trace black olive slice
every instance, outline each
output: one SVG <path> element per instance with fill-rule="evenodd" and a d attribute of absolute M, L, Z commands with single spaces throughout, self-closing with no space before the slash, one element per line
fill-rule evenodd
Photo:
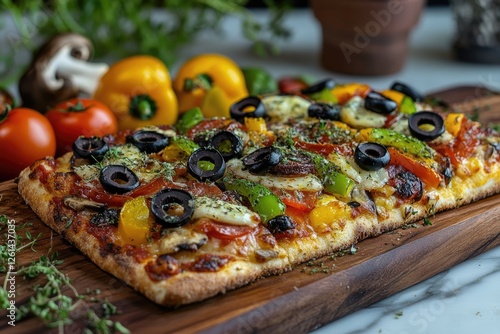
<path fill-rule="evenodd" d="M 355 201 L 351 201 L 347 203 L 347 205 L 354 209 L 359 207 L 362 205 L 359 202 Z"/>
<path fill-rule="evenodd" d="M 444 120 L 439 114 L 429 111 L 422 111 L 414 114 L 410 116 L 408 120 L 408 124 L 411 135 L 422 141 L 430 141 L 437 138 L 445 132 L 444 124 Z M 428 125 L 428 129 L 421 126 L 423 125 Z"/>
<path fill-rule="evenodd" d="M 368 142 L 359 144 L 355 150 L 354 157 L 355 161 L 358 165 L 361 168 L 368 171 L 375 171 L 380 169 L 388 165 L 390 161 L 390 155 L 386 147 L 377 143 Z"/>
<path fill-rule="evenodd" d="M 167 188 L 160 191 L 153 196 L 151 203 L 151 210 L 160 223 L 166 227 L 179 227 L 186 224 L 191 218 L 194 212 L 194 201 L 192 195 L 184 190 Z"/>
<path fill-rule="evenodd" d="M 301 93 L 307 95 L 317 93 L 322 91 L 325 89 L 332 89 L 334 88 L 336 84 L 335 80 L 331 79 L 326 79 L 321 81 L 301 90 Z"/>
<path fill-rule="evenodd" d="M 267 224 L 267 227 L 272 234 L 274 234 L 279 232 L 283 232 L 287 230 L 294 229 L 295 225 L 290 217 L 285 215 L 279 215 L 269 220 Z"/>
<path fill-rule="evenodd" d="M 244 167 L 253 173 L 257 173 L 265 171 L 279 164 L 282 159 L 282 154 L 281 150 L 272 146 L 260 148 L 243 158 Z"/>
<path fill-rule="evenodd" d="M 80 136 L 72 145 L 73 152 L 76 157 L 79 158 L 91 160 L 93 162 L 101 161 L 109 148 L 106 142 L 102 138 L 96 137 L 86 137 Z"/>
<path fill-rule="evenodd" d="M 325 103 L 317 102 L 311 104 L 308 109 L 308 113 L 309 117 L 312 117 L 320 119 L 333 120 L 339 120 L 340 116 L 341 106 L 339 105 L 332 105 Z"/>
<path fill-rule="evenodd" d="M 225 161 L 235 158 L 240 158 L 242 155 L 244 144 L 240 137 L 229 131 L 223 130 L 218 132 L 211 138 L 210 142 L 210 146 L 217 150 L 223 157 Z"/>
<path fill-rule="evenodd" d="M 425 99 L 424 95 L 413 88 L 403 83 L 396 81 L 396 83 L 395 81 L 389 89 L 394 90 L 402 93 L 410 97 L 413 101 L 417 102 L 422 101 Z"/>
<path fill-rule="evenodd" d="M 139 180 L 137 176 L 133 171 L 126 167 L 121 165 L 108 165 L 102 169 L 100 175 L 99 179 L 104 189 L 110 193 L 119 194 L 125 193 L 131 191 L 139 186 Z"/>
<path fill-rule="evenodd" d="M 381 114 L 389 114 L 393 112 L 397 107 L 397 103 L 391 99 L 388 98 L 377 92 L 372 91 L 366 96 L 365 101 L 365 109 Z"/>
<path fill-rule="evenodd" d="M 266 114 L 265 106 L 258 97 L 254 96 L 249 96 L 231 105 L 230 109 L 230 113 L 231 117 L 239 122 L 244 122 L 244 117 L 255 118 L 264 117 Z M 245 109 L 250 107 L 255 109 L 251 111 L 245 111 Z"/>
<path fill-rule="evenodd" d="M 187 164 L 187 168 L 189 173 L 199 181 L 210 181 L 214 182 L 219 179 L 223 177 L 226 169 L 226 165 L 223 157 L 221 153 L 215 149 L 208 148 L 206 149 L 199 149 L 193 152 L 188 159 Z"/>
<path fill-rule="evenodd" d="M 126 141 L 137 147 L 141 151 L 148 153 L 157 153 L 167 146 L 169 145 L 169 138 L 163 134 L 153 131 L 140 130 L 134 133 L 133 135 L 127 136 Z"/>

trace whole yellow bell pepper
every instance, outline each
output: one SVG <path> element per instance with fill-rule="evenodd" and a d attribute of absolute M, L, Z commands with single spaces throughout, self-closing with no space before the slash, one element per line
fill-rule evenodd
<path fill-rule="evenodd" d="M 94 98 L 104 103 L 113 111 L 117 118 L 119 130 L 141 127 L 149 125 L 170 125 L 176 123 L 178 116 L 178 106 L 177 99 L 173 90 L 170 76 L 167 68 L 161 60 L 151 56 L 134 56 L 122 60 L 112 65 L 100 80 L 99 84 L 94 94 Z"/>
<path fill-rule="evenodd" d="M 181 66 L 174 80 L 173 85 L 174 90 L 177 95 L 179 104 L 179 110 L 183 112 L 195 107 L 200 107 L 206 117 L 211 117 L 220 116 L 229 117 L 229 110 L 228 106 L 248 96 L 248 92 L 243 73 L 239 66 L 233 61 L 227 57 L 217 54 L 201 54 L 190 59 Z"/>

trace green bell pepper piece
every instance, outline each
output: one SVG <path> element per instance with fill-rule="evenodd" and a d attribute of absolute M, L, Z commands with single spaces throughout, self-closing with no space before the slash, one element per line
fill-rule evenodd
<path fill-rule="evenodd" d="M 252 207 L 259 215 L 264 223 L 266 223 L 271 219 L 277 216 L 284 214 L 286 207 L 279 197 L 274 194 L 271 190 L 264 186 L 249 180 L 226 177 L 224 177 L 223 182 L 227 190 L 233 190 L 242 196 L 248 198 Z"/>
<path fill-rule="evenodd" d="M 201 122 L 204 118 L 203 114 L 200 108 L 196 107 L 191 109 L 190 109 L 183 114 L 176 124 L 177 129 L 182 133 L 185 134 L 188 130 L 196 125 Z"/>
<path fill-rule="evenodd" d="M 278 86 L 276 81 L 265 69 L 254 67 L 242 69 L 245 79 L 246 85 L 250 95 L 261 95 L 269 93 L 274 93 L 278 91 Z"/>
<path fill-rule="evenodd" d="M 322 102 L 327 102 L 335 104 L 339 103 L 338 102 L 337 97 L 332 93 L 331 89 L 324 89 L 319 92 L 307 95 L 312 99 L 312 100 Z"/>
<path fill-rule="evenodd" d="M 184 136 L 177 136 L 172 138 L 171 137 L 171 141 L 170 145 L 176 145 L 188 155 L 190 155 L 196 150 L 200 148 L 198 144 L 197 144 L 191 140 Z"/>
<path fill-rule="evenodd" d="M 329 161 L 322 156 L 318 154 L 307 152 L 307 153 L 311 158 L 317 172 L 319 176 L 322 181 L 324 187 L 324 191 L 330 194 L 337 194 L 344 197 L 349 196 L 355 184 L 353 180 L 338 171 L 334 164 Z"/>
<path fill-rule="evenodd" d="M 402 100 L 400 105 L 399 108 L 399 112 L 405 114 L 409 115 L 413 114 L 418 111 L 414 102 L 409 96 L 405 96 Z"/>
<path fill-rule="evenodd" d="M 370 131 L 368 140 L 374 142 L 387 146 L 391 146 L 397 148 L 401 150 L 415 155 L 419 157 L 427 158 L 431 158 L 431 148 L 425 143 L 413 137 L 407 136 L 399 132 L 387 129 L 381 128 L 374 128 Z"/>

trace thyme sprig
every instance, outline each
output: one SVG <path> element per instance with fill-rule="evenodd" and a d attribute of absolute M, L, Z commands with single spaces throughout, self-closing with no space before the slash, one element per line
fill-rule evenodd
<path fill-rule="evenodd" d="M 27 302 L 16 308 L 16 322 L 28 317 L 33 316 L 39 319 L 49 328 L 57 328 L 59 333 L 64 333 L 66 326 L 70 325 L 77 321 L 84 321 L 85 333 L 131 333 L 119 322 L 110 318 L 118 312 L 115 306 L 107 300 L 103 301 L 96 297 L 100 294 L 100 290 L 88 291 L 84 294 L 80 294 L 72 284 L 70 278 L 58 268 L 64 261 L 59 259 L 56 251 L 49 255 L 42 255 L 36 260 L 27 265 L 17 269 L 16 278 L 23 278 L 29 281 L 35 280 L 46 282 L 42 284 L 35 284 L 32 288 L 33 293 Z M 23 250 L 30 249 L 35 252 L 35 244 L 42 234 L 33 237 L 29 230 L 21 233 L 25 228 L 29 227 L 32 223 L 26 223 L 16 226 L 16 255 Z M 10 272 L 7 268 L 7 262 L 10 257 L 7 247 L 2 243 L 0 247 L 0 273 L 6 273 L 3 283 L 0 287 L 0 306 L 5 309 L 9 306 L 7 287 L 7 282 Z M 0 231 L 4 232 L 8 221 L 6 215 L 0 215 Z M 7 234 L 2 234 L 1 239 L 7 238 Z M 76 315 L 84 313 L 83 319 Z"/>

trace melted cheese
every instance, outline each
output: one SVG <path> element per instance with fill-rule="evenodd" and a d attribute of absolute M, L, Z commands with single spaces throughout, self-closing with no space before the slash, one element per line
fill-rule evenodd
<path fill-rule="evenodd" d="M 291 118 L 295 119 L 300 118 L 304 118 L 308 116 L 308 109 L 311 104 L 311 102 L 299 96 L 285 96 L 273 95 L 271 96 L 265 97 L 261 100 L 266 109 L 267 116 L 279 121 L 286 121 Z"/>
<path fill-rule="evenodd" d="M 241 205 L 234 204 L 215 198 L 203 196 L 195 198 L 195 209 L 193 215 L 193 219 L 208 218 L 221 222 L 233 225 L 248 226 L 255 227 L 260 222 L 260 218 L 258 214 Z"/>
<path fill-rule="evenodd" d="M 256 175 L 244 170 L 242 161 L 237 159 L 233 159 L 227 162 L 227 169 L 237 176 L 263 185 L 267 187 L 272 187 L 287 190 L 296 190 L 314 192 L 319 191 L 323 189 L 322 183 L 318 177 L 314 175 L 309 175 L 298 177 L 283 177 L 271 175 Z"/>
<path fill-rule="evenodd" d="M 389 178 L 387 171 L 383 168 L 376 171 L 367 171 L 362 169 L 355 163 L 354 159 L 343 156 L 335 152 L 334 152 L 327 158 L 332 162 L 338 167 L 340 168 L 341 172 L 358 183 L 365 189 L 368 190 L 378 189 L 382 187 L 388 182 Z"/>
<path fill-rule="evenodd" d="M 354 96 L 343 106 L 340 113 L 340 120 L 354 128 L 367 128 L 371 127 L 375 128 L 379 128 L 383 127 L 386 121 L 386 117 L 371 111 L 367 110 L 363 107 L 364 102 L 363 98 L 358 96 Z"/>

